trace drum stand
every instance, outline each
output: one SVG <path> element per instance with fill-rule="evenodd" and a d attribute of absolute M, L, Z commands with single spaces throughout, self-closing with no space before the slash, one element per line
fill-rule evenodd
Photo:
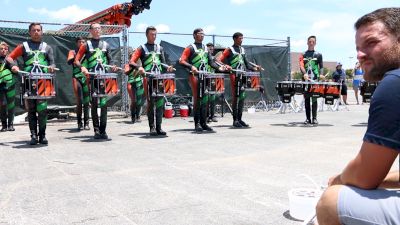
<path fill-rule="evenodd" d="M 260 92 L 261 94 L 260 93 L 261 97 L 261 100 L 255 105 L 255 109 L 258 110 L 265 111 L 269 111 L 269 109 L 267 105 L 262 92 Z"/>
<path fill-rule="evenodd" d="M 284 114 L 286 113 L 286 109 L 289 108 L 289 112 L 293 112 L 294 113 L 298 112 L 298 111 L 295 106 L 295 101 L 293 95 L 292 97 L 292 101 L 289 103 L 285 103 L 281 101 L 280 100 L 281 104 L 281 105 L 279 109 L 278 110 L 277 114 Z"/>

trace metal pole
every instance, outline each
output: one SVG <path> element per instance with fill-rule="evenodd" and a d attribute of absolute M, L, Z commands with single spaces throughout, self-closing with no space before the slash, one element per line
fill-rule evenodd
<path fill-rule="evenodd" d="M 291 80 L 291 57 L 290 42 L 290 37 L 287 37 L 287 41 L 288 55 L 288 66 L 287 64 L 288 72 L 288 80 Z"/>
<path fill-rule="evenodd" d="M 128 78 L 123 71 L 121 79 L 122 81 L 122 88 L 121 86 L 122 92 L 122 105 L 121 110 L 122 112 L 125 111 L 126 115 L 129 115 L 130 111 L 129 110 L 129 103 L 127 87 Z M 123 52 L 122 61 L 122 67 L 124 68 L 123 66 L 128 63 L 129 52 L 128 51 L 128 34 L 127 27 L 125 24 L 123 27 L 122 39 L 123 43 L 123 49 L 122 54 Z"/>

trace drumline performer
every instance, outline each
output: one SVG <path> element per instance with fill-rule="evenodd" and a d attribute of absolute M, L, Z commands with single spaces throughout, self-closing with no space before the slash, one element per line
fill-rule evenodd
<path fill-rule="evenodd" d="M 55 64 L 52 47 L 42 40 L 43 32 L 41 23 L 31 23 L 29 26 L 29 34 L 31 39 L 17 46 L 10 54 L 8 58 L 14 62 L 18 57 L 22 56 L 24 62 L 23 71 L 27 72 L 48 73 L 53 73 L 55 69 Z M 31 133 L 31 139 L 30 144 L 35 145 L 39 143 L 47 145 L 48 141 L 46 138 L 47 110 L 47 106 L 48 104 L 46 99 L 25 99 L 26 110 L 28 111 L 29 128 Z M 12 72 L 19 72 L 20 68 L 16 65 L 12 67 Z M 37 131 L 39 126 L 39 132 Z"/>
<path fill-rule="evenodd" d="M 315 50 L 316 40 L 316 36 L 309 36 L 307 40 L 308 50 L 302 54 L 299 58 L 299 63 L 300 69 L 303 75 L 303 80 L 311 82 L 319 81 L 320 77 L 322 79 L 326 78 L 323 74 L 323 61 L 322 54 L 316 51 Z M 315 97 L 311 97 L 309 92 L 306 91 L 304 95 L 305 101 L 306 120 L 305 120 L 304 124 L 318 124 L 317 115 L 317 111 L 318 107 L 317 98 Z M 312 101 L 312 111 L 310 107 Z M 312 113 L 312 121 L 311 119 L 311 115 L 310 110 Z"/>
<path fill-rule="evenodd" d="M 204 39 L 204 34 L 203 29 L 197 27 L 193 32 L 194 43 L 185 48 L 178 62 L 190 70 L 189 79 L 194 101 L 194 116 L 195 132 L 201 132 L 204 130 L 209 131 L 213 131 L 213 129 L 207 125 L 207 111 L 208 99 L 209 97 L 207 93 L 204 93 L 205 83 L 203 78 L 204 74 L 210 73 L 210 67 L 216 70 L 224 71 L 231 67 L 225 65 L 219 66 L 212 58 L 205 45 L 202 43 Z"/>
<path fill-rule="evenodd" d="M 15 80 L 11 71 L 11 69 L 15 64 L 6 59 L 9 52 L 9 45 L 5 42 L 0 42 L 0 63 L 1 61 L 0 68 L 0 116 L 2 125 L 1 132 L 10 131 L 15 131 L 13 124 L 14 119 L 15 99 L 16 92 L 15 91 Z"/>
<path fill-rule="evenodd" d="M 132 123 L 139 122 L 141 122 L 140 118 L 145 99 L 145 92 L 144 83 L 145 77 L 139 74 L 137 68 L 131 69 L 128 63 L 125 66 L 125 73 L 128 77 L 127 88 L 130 99 L 130 103 L 131 119 Z M 131 54 L 131 58 L 132 56 L 135 51 Z"/>
<path fill-rule="evenodd" d="M 83 74 L 90 74 L 97 73 L 101 71 L 106 73 L 108 70 L 108 65 L 111 61 L 110 47 L 108 43 L 104 40 L 100 40 L 101 32 L 101 27 L 99 23 L 94 23 L 90 25 L 90 33 L 92 38 L 86 41 L 86 44 L 80 46 L 79 50 L 75 58 L 74 63 L 76 67 L 80 68 Z M 94 135 L 94 139 L 108 139 L 108 136 L 106 132 L 107 118 L 107 97 L 100 97 L 94 96 L 93 83 L 94 76 L 90 76 L 90 78 L 92 85 L 90 89 L 92 95 L 91 98 L 91 113 L 93 123 Z M 110 69 L 114 72 L 118 69 L 114 64 Z M 81 60 L 87 60 L 87 66 L 82 64 Z M 100 119 L 97 111 L 99 106 L 101 110 Z"/>
<path fill-rule="evenodd" d="M 81 45 L 83 45 L 87 42 L 81 36 L 76 39 L 76 49 L 69 51 L 67 59 L 67 63 L 73 67 L 72 73 L 73 81 L 73 87 L 74 93 L 76 100 L 76 113 L 77 117 L 78 131 L 82 130 L 82 129 L 86 130 L 90 130 L 89 123 L 89 106 L 90 98 L 89 87 L 90 83 L 89 80 L 89 76 L 82 73 L 80 68 L 74 65 L 76 55 Z M 80 63 L 86 67 L 87 65 L 87 61 Z M 82 108 L 83 110 L 83 124 L 82 121 Z"/>
<path fill-rule="evenodd" d="M 146 27 L 146 33 L 147 43 L 140 46 L 136 49 L 131 58 L 125 72 L 127 74 L 132 74 L 133 77 L 136 72 L 136 79 L 142 79 L 137 76 L 148 74 L 148 78 L 145 79 L 147 106 L 147 113 L 150 131 L 150 135 L 154 136 L 159 135 L 166 135 L 166 131 L 163 131 L 161 127 L 165 101 L 164 100 L 165 96 L 158 96 L 154 93 L 152 85 L 153 75 L 160 74 L 165 71 L 170 72 L 174 71 L 174 67 L 166 65 L 166 62 L 163 49 L 160 45 L 155 43 L 157 32 L 156 28 L 152 26 Z M 137 63 L 139 58 L 143 64 L 140 67 Z M 157 123 L 154 126 L 154 116 Z"/>
<path fill-rule="evenodd" d="M 231 47 L 226 48 L 218 60 L 220 62 L 227 62 L 234 71 L 230 74 L 231 87 L 232 91 L 232 99 L 233 121 L 233 126 L 238 128 L 243 127 L 249 127 L 249 124 L 245 123 L 242 119 L 245 98 L 246 96 L 244 85 L 245 83 L 243 76 L 242 78 L 243 72 L 240 71 L 245 71 L 245 69 L 250 69 L 254 71 L 261 71 L 261 66 L 249 63 L 246 57 L 244 48 L 241 46 L 243 41 L 243 33 L 237 32 L 232 35 L 234 43 Z"/>

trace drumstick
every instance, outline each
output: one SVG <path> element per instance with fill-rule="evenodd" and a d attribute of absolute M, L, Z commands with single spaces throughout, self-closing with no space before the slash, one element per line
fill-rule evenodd
<path fill-rule="evenodd" d="M 38 64 L 38 66 L 45 68 L 51 68 L 56 71 L 60 71 L 60 69 L 55 67 L 54 68 L 50 66 L 42 65 Z"/>
<path fill-rule="evenodd" d="M 264 71 L 264 67 L 263 69 L 261 66 L 251 62 L 248 63 L 251 64 L 251 65 L 256 67 L 260 67 L 261 70 Z"/>
<path fill-rule="evenodd" d="M 108 68 L 112 68 L 113 66 L 105 64 L 103 64 L 103 66 Z M 120 70 L 124 70 L 124 69 L 120 67 L 116 67 L 116 69 Z"/>
<path fill-rule="evenodd" d="M 170 67 L 169 66 L 169 65 L 163 63 L 159 63 L 166 68 Z M 175 70 L 177 69 L 173 68 L 172 67 L 173 71 L 177 71 Z"/>
<path fill-rule="evenodd" d="M 232 73 L 233 72 L 245 73 L 246 71 L 243 70 L 231 69 Z"/>
<path fill-rule="evenodd" d="M 27 74 L 31 74 L 28 72 L 19 70 L 18 73 Z"/>

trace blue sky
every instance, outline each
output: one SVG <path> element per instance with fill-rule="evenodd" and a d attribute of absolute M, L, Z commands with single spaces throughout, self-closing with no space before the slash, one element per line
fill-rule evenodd
<path fill-rule="evenodd" d="M 301 1 L 295 0 L 206 0 L 197 1 L 191 0 L 152 0 L 151 9 L 132 18 L 132 25 L 129 31 L 142 31 L 148 25 L 155 25 L 160 32 L 191 33 L 195 27 L 203 27 L 207 34 L 230 35 L 237 31 L 243 32 L 245 36 L 278 39 L 291 38 L 291 51 L 306 51 L 306 38 L 310 35 L 317 35 L 317 50 L 323 54 L 325 60 L 342 62 L 345 68 L 353 66 L 356 60 L 353 25 L 357 18 L 378 8 L 385 7 L 400 7 L 400 0 L 305 0 Z M 71 23 L 124 1 L 110 0 L 93 1 L 89 0 L 50 1 L 34 0 L 27 1 L 17 0 L 0 0 L 1 4 L 8 10 L 2 10 L 0 19 L 9 20 L 52 22 Z M 159 35 L 158 40 L 164 40 L 182 46 L 186 46 L 194 40 L 189 36 L 185 37 Z M 130 45 L 135 47 L 145 41 L 144 35 L 130 35 Z M 233 42 L 229 38 L 215 40 L 218 44 L 229 45 Z M 267 42 L 245 39 L 243 44 L 264 44 Z M 205 42 L 212 41 L 207 36 Z"/>

